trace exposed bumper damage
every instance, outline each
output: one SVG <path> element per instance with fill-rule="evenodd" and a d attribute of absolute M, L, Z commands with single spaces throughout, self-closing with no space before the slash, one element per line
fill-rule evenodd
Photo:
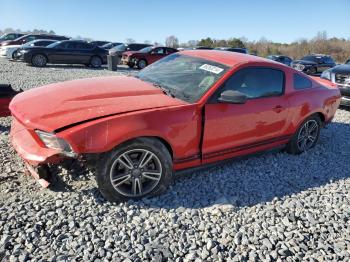
<path fill-rule="evenodd" d="M 52 149 L 41 146 L 35 138 L 34 130 L 29 130 L 24 127 L 19 121 L 13 118 L 10 135 L 10 139 L 12 144 L 14 148 L 23 160 L 24 160 L 26 168 L 26 174 L 30 174 L 37 180 L 39 184 L 45 188 L 49 186 L 50 182 L 50 172 L 48 164 L 56 164 L 62 161 L 68 157 L 62 155 L 59 150 Z"/>

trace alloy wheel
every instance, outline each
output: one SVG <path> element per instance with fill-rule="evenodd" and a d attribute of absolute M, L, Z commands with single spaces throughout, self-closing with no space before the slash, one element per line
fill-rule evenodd
<path fill-rule="evenodd" d="M 148 194 L 157 186 L 162 176 L 162 164 L 158 157 L 151 151 L 144 149 L 133 149 L 120 154 L 113 163 L 110 170 L 110 181 L 116 191 L 122 195 L 128 197 L 140 197 Z"/>
<path fill-rule="evenodd" d="M 319 130 L 319 126 L 316 120 L 312 119 L 306 122 L 305 122 L 299 132 L 297 142 L 298 149 L 302 152 L 306 151 L 313 147 L 316 142 Z"/>
<path fill-rule="evenodd" d="M 46 60 L 45 56 L 38 54 L 40 55 L 35 55 L 33 59 L 33 64 L 36 66 L 42 67 L 43 66 L 46 64 Z"/>

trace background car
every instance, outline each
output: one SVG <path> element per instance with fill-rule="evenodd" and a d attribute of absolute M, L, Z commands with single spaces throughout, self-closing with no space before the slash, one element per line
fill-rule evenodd
<path fill-rule="evenodd" d="M 121 60 L 123 52 L 128 51 L 138 51 L 146 47 L 153 46 L 149 44 L 132 43 L 130 44 L 122 44 L 114 47 L 110 49 L 109 50 L 109 55 L 115 55 L 119 57 Z"/>
<path fill-rule="evenodd" d="M 14 40 L 6 41 L 2 42 L 1 45 L 1 46 L 10 45 L 21 45 L 34 40 L 39 39 L 43 39 L 62 40 L 67 40 L 70 38 L 63 36 L 56 35 L 42 34 L 29 34 L 20 37 Z"/>
<path fill-rule="evenodd" d="M 290 57 L 282 55 L 271 55 L 267 56 L 267 58 L 274 61 L 279 62 L 288 66 L 290 66 L 293 60 Z"/>
<path fill-rule="evenodd" d="M 19 33 L 8 33 L 6 34 L 5 34 L 1 36 L 0 37 L 0 43 L 5 41 L 9 41 L 14 40 L 24 35 L 25 34 Z"/>
<path fill-rule="evenodd" d="M 350 106 L 350 58 L 345 64 L 339 65 L 327 70 L 322 73 L 321 78 L 327 79 L 331 81 L 338 86 L 342 96 L 340 104 L 344 106 Z"/>
<path fill-rule="evenodd" d="M 331 56 L 320 54 L 311 54 L 313 55 L 309 55 L 305 56 L 299 60 L 295 60 L 291 63 L 291 67 L 299 71 L 301 71 L 307 74 L 314 75 L 320 73 L 321 73 L 326 70 L 335 66 L 336 64 Z"/>
<path fill-rule="evenodd" d="M 305 75 L 291 68 L 269 60 L 237 53 L 208 50 L 189 50 L 172 54 L 145 68 L 135 76 L 114 76 L 70 81 L 48 85 L 44 88 L 36 88 L 15 97 L 9 106 L 13 117 L 10 138 L 15 149 L 39 179 L 46 179 L 49 174 L 49 165 L 72 158 L 81 159 L 95 165 L 97 184 L 103 196 L 109 201 L 122 201 L 157 195 L 165 191 L 171 183 L 174 171 L 192 168 L 277 147 L 285 147 L 288 153 L 299 154 L 310 150 L 317 144 L 321 128 L 332 120 L 339 105 L 340 92 L 330 81 Z"/>
<path fill-rule="evenodd" d="M 90 41 L 89 43 L 95 46 L 102 47 L 102 46 L 110 43 L 112 42 L 106 41 Z"/>
<path fill-rule="evenodd" d="M 91 66 L 95 68 L 99 68 L 102 64 L 106 64 L 108 51 L 99 47 L 93 45 L 85 41 L 77 40 L 67 40 L 65 41 L 59 41 L 49 45 L 46 47 L 27 47 L 22 49 L 19 53 L 18 59 L 25 61 L 25 62 L 34 66 L 41 67 L 45 66 L 47 63 L 58 64 L 83 64 L 87 66 Z"/>
<path fill-rule="evenodd" d="M 217 47 L 213 49 L 217 50 L 228 51 L 241 53 L 248 54 L 248 52 L 247 48 L 243 48 L 229 47 Z"/>
<path fill-rule="evenodd" d="M 116 46 L 123 44 L 124 43 L 116 42 L 110 42 L 112 43 L 108 43 L 106 44 L 101 46 L 101 48 L 103 48 L 107 50 L 108 50 Z"/>
<path fill-rule="evenodd" d="M 135 67 L 136 65 L 138 69 L 142 69 L 144 68 L 148 65 L 153 63 L 166 56 L 173 53 L 178 52 L 178 50 L 173 48 L 167 47 L 146 47 L 138 51 L 127 51 L 123 53 L 121 63 L 127 65 L 131 68 Z"/>
<path fill-rule="evenodd" d="M 23 91 L 24 90 L 17 91 L 12 88 L 10 84 L 1 84 L 0 82 L 0 117 L 4 117 L 12 115 L 11 114 L 9 109 L 9 105 L 14 96 Z"/>
<path fill-rule="evenodd" d="M 46 46 L 53 43 L 57 41 L 58 40 L 42 39 L 37 39 L 39 40 L 34 40 L 25 44 L 21 45 L 9 45 L 1 47 L 0 48 L 0 55 L 4 54 L 8 59 L 16 59 L 17 54 L 18 56 L 18 51 L 22 49 L 23 48 L 37 46 Z"/>

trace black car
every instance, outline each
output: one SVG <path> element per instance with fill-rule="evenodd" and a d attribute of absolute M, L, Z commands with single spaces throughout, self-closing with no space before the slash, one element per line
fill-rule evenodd
<path fill-rule="evenodd" d="M 95 46 L 101 47 L 112 42 L 107 41 L 92 41 L 90 42 L 89 43 Z"/>
<path fill-rule="evenodd" d="M 100 47 L 108 50 L 116 46 L 123 44 L 124 43 L 116 42 L 110 42 L 112 43 L 108 43 Z"/>
<path fill-rule="evenodd" d="M 240 53 L 247 54 L 248 52 L 247 48 L 243 48 L 231 47 L 216 47 L 215 50 L 220 50 L 225 51 L 236 52 Z"/>
<path fill-rule="evenodd" d="M 341 101 L 341 105 L 348 106 L 350 106 L 350 58 L 345 64 L 339 65 L 327 70 L 322 73 L 321 78 L 327 79 L 331 81 L 337 85 L 340 91 L 342 96 Z"/>
<path fill-rule="evenodd" d="M 37 39 L 20 46 L 18 49 L 13 52 L 12 57 L 15 61 L 20 55 L 20 51 L 24 49 L 24 48 L 31 47 L 45 47 L 53 43 L 57 42 L 57 40 L 45 39 Z"/>
<path fill-rule="evenodd" d="M 109 50 L 109 54 L 112 55 L 118 55 L 120 59 L 122 57 L 122 53 L 126 51 L 138 51 L 146 47 L 153 46 L 149 44 L 132 43 L 130 44 L 124 44 L 118 45 L 110 49 Z"/>
<path fill-rule="evenodd" d="M 45 66 L 47 63 L 56 64 L 83 64 L 87 66 L 91 66 L 95 68 L 101 67 L 102 64 L 106 64 L 108 51 L 99 47 L 93 45 L 85 41 L 75 40 L 68 40 L 64 41 L 59 41 L 49 45 L 46 47 L 28 47 L 21 50 L 19 59 L 25 61 L 25 62 L 34 66 L 41 67 Z"/>
<path fill-rule="evenodd" d="M 293 60 L 290 57 L 282 55 L 270 55 L 266 57 L 269 59 L 283 64 L 284 64 L 288 66 L 290 66 Z"/>
<path fill-rule="evenodd" d="M 7 41 L 14 40 L 24 35 L 25 34 L 19 33 L 6 33 L 8 34 L 4 34 L 0 36 L 0 43 L 4 41 Z"/>
<path fill-rule="evenodd" d="M 331 56 L 325 55 L 319 54 L 321 55 L 308 55 L 299 60 L 295 60 L 291 63 L 291 67 L 298 70 L 308 74 L 313 75 L 320 73 L 321 73 L 326 70 L 335 66 L 336 64 L 332 58 Z"/>

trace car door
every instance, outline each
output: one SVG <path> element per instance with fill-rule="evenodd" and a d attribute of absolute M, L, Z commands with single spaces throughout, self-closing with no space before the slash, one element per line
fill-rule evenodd
<path fill-rule="evenodd" d="M 93 53 L 91 49 L 96 48 L 91 44 L 82 42 L 76 45 L 75 50 L 74 49 L 76 63 L 87 64 L 89 64 Z"/>
<path fill-rule="evenodd" d="M 262 67 L 247 67 L 233 74 L 215 93 L 205 106 L 205 113 L 204 130 L 202 146 L 203 162 L 207 163 L 227 158 L 247 151 L 251 152 L 286 140 L 284 133 L 287 127 L 288 105 L 288 100 L 284 95 L 285 77 L 285 73 L 279 69 Z M 221 103 L 217 100 L 222 92 L 227 90 L 238 91 L 247 96 L 247 101 L 243 104 Z"/>
<path fill-rule="evenodd" d="M 154 48 L 151 52 L 150 50 L 150 54 L 148 60 L 149 60 L 148 63 L 150 64 L 166 56 L 166 53 L 165 48 L 161 47 L 156 47 L 158 48 Z"/>
<path fill-rule="evenodd" d="M 57 63 L 70 64 L 77 63 L 78 60 L 77 55 L 76 48 L 78 44 L 79 43 L 71 41 L 73 42 L 67 41 L 69 42 L 64 42 L 57 47 L 53 52 L 50 57 L 52 62 Z"/>

